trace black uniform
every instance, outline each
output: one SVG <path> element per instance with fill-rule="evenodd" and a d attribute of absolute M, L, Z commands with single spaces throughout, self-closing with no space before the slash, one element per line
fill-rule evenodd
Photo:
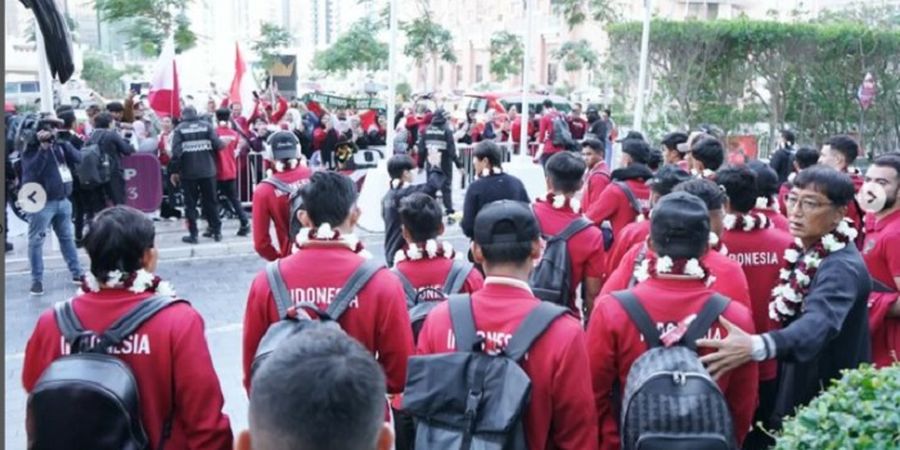
<path fill-rule="evenodd" d="M 221 230 L 216 194 L 216 152 L 222 149 L 224 145 L 218 136 L 213 125 L 198 115 L 194 109 L 189 107 L 183 111 L 183 121 L 174 129 L 172 137 L 172 153 L 169 169 L 169 174 L 179 174 L 184 194 L 186 214 L 191 238 L 196 239 L 198 234 L 197 223 L 197 201 L 199 196 L 201 201 L 204 217 L 208 222 L 213 236 L 220 240 Z"/>
<path fill-rule="evenodd" d="M 439 168 L 433 167 L 429 169 L 426 183 L 406 186 L 398 189 L 391 188 L 382 199 L 382 215 L 385 225 L 385 259 L 388 266 L 393 266 L 395 253 L 406 244 L 402 234 L 401 223 L 399 216 L 399 204 L 402 199 L 414 193 L 424 193 L 430 196 L 434 197 L 445 181 L 445 173 Z"/>
<path fill-rule="evenodd" d="M 108 157 L 110 164 L 110 179 L 108 184 L 102 188 L 104 196 L 115 205 L 123 205 L 126 201 L 126 185 L 122 163 L 123 157 L 134 153 L 135 149 L 114 129 L 95 129 L 90 136 L 86 145 L 97 144 L 101 152 L 105 153 Z"/>
<path fill-rule="evenodd" d="M 446 214 L 450 215 L 454 213 L 452 202 L 452 181 L 453 165 L 462 166 L 457 154 L 453 132 L 449 126 L 443 109 L 438 109 L 434 114 L 431 123 L 419 137 L 418 142 L 420 167 L 424 167 L 428 156 L 428 150 L 433 148 L 442 152 L 441 161 L 441 168 L 445 175 L 444 181 L 441 187 L 441 193 Z"/>

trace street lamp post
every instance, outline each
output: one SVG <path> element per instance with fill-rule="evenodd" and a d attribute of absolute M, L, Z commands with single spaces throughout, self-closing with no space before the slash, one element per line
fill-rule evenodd
<path fill-rule="evenodd" d="M 651 18 L 651 4 L 652 0 L 644 0 L 644 14 L 639 71 L 638 92 L 633 125 L 633 129 L 637 131 L 641 131 L 643 121 L 646 85 L 647 71 L 649 52 L 649 37 Z"/>
<path fill-rule="evenodd" d="M 36 50 L 38 54 L 40 94 L 40 106 L 41 112 L 49 113 L 53 111 L 53 79 L 51 76 L 50 69 L 45 46 L 43 34 L 35 17 L 34 22 L 36 41 Z"/>
<path fill-rule="evenodd" d="M 398 8 L 397 6 L 398 0 L 390 0 L 390 16 L 389 20 L 390 24 L 389 65 L 389 74 L 386 125 L 387 123 L 386 138 L 387 154 L 391 154 L 393 146 L 395 132 L 394 121 L 396 114 L 396 72 L 397 56 Z"/>
<path fill-rule="evenodd" d="M 520 147 L 519 152 L 521 157 L 527 156 L 528 140 L 529 100 L 528 95 L 531 82 L 531 73 L 530 69 L 532 54 L 532 43 L 533 15 L 535 4 L 534 0 L 524 0 L 525 4 L 526 20 L 526 26 L 523 33 L 524 39 L 524 58 L 522 70 L 522 107 L 520 113 Z"/>

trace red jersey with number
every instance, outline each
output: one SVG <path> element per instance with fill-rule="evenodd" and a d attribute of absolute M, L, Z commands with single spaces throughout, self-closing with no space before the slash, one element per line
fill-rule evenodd
<path fill-rule="evenodd" d="M 616 450 L 620 449 L 619 420 L 611 400 L 614 387 L 618 385 L 623 393 L 629 370 L 636 359 L 648 349 L 643 337 L 619 302 L 610 295 L 602 295 L 595 304 L 587 330 L 588 357 L 590 362 L 596 408 L 599 422 L 601 449 Z M 713 292 L 698 280 L 688 281 L 651 278 L 631 289 L 662 334 L 675 327 L 688 316 L 699 312 Z M 738 443 L 742 441 L 749 429 L 757 405 L 758 383 L 757 364 L 747 363 L 723 375 L 717 382 L 726 398 L 734 423 L 734 430 Z M 751 315 L 746 306 L 732 301 L 723 313 L 723 317 L 752 334 L 754 328 Z M 723 340 L 729 333 L 716 321 L 707 333 L 706 339 Z M 699 349 L 701 355 L 711 353 L 711 349 Z"/>
<path fill-rule="evenodd" d="M 895 279 L 900 277 L 900 211 L 896 211 L 891 214 L 876 221 L 872 230 L 867 234 L 863 252 L 864 260 L 872 278 L 894 291 L 893 293 L 871 292 L 869 300 L 869 318 L 872 341 L 873 361 L 878 367 L 885 367 L 900 359 L 900 319 L 887 317 L 887 313 L 898 300 L 898 288 Z"/>
<path fill-rule="evenodd" d="M 293 244 L 290 240 L 290 216 L 289 193 L 284 192 L 269 183 L 261 182 L 254 188 L 252 207 L 252 230 L 255 250 L 263 258 L 270 261 L 289 255 Z M 292 170 L 271 175 L 296 189 L 308 182 L 312 172 L 305 166 L 301 165 Z M 277 242 L 273 243 L 271 233 L 271 226 L 274 226 Z"/>

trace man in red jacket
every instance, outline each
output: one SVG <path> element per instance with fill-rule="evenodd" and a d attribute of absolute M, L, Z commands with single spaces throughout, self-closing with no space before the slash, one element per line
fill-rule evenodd
<path fill-rule="evenodd" d="M 238 133 L 230 127 L 230 110 L 222 108 L 216 111 L 216 117 L 218 124 L 216 132 L 225 147 L 217 153 L 216 163 L 217 167 L 217 183 L 218 191 L 228 199 L 239 219 L 241 224 L 237 236 L 246 236 L 250 231 L 249 221 L 238 197 L 236 186 L 236 180 L 237 176 L 236 167 L 237 148 L 240 137 Z"/>
<path fill-rule="evenodd" d="M 333 172 L 316 172 L 301 192 L 307 220 L 313 228 L 301 230 L 298 239 L 299 251 L 282 259 L 277 263 L 288 291 L 295 303 L 310 302 L 325 311 L 350 277 L 370 255 L 352 233 L 361 213 L 356 205 L 357 197 L 355 184 L 349 177 Z M 402 287 L 399 280 L 384 268 L 377 272 L 365 285 L 338 321 L 342 329 L 355 338 L 377 357 L 386 374 L 388 394 L 400 393 L 405 383 L 407 358 L 413 350 L 412 333 Z M 265 271 L 261 271 L 253 282 L 249 293 L 244 323 L 243 350 L 244 382 L 248 390 L 250 385 L 250 369 L 260 341 L 270 325 L 280 320 Z"/>
<path fill-rule="evenodd" d="M 740 264 L 748 281 L 754 327 L 759 334 L 773 329 L 769 314 L 769 304 L 772 291 L 779 282 L 780 271 L 782 267 L 782 257 L 793 241 L 789 233 L 776 228 L 766 215 L 754 209 L 759 194 L 756 173 L 747 166 L 721 168 L 716 175 L 716 182 L 724 188 L 728 197 L 722 240 L 729 250 L 729 257 Z M 763 422 L 764 429 L 755 428 L 748 437 L 747 448 L 766 448 L 774 443 L 765 431 L 775 426 L 768 421 L 771 417 L 777 392 L 777 363 L 773 360 L 759 363 L 760 393 L 760 403 L 753 422 Z M 777 183 L 777 176 L 769 166 L 761 163 L 764 168 L 770 170 Z"/>
<path fill-rule="evenodd" d="M 553 144 L 554 132 L 553 120 L 562 116 L 555 108 L 552 100 L 548 99 L 543 100 L 537 140 L 539 146 L 536 157 L 540 162 L 542 166 L 546 163 L 547 159 L 554 154 L 565 149 L 557 147 Z"/>
<path fill-rule="evenodd" d="M 649 209 L 650 191 L 645 182 L 653 177 L 653 173 L 646 165 L 650 157 L 650 147 L 643 139 L 627 139 L 622 142 L 622 168 L 615 170 L 611 175 L 613 182 L 604 189 L 597 200 L 586 211 L 586 217 L 598 225 L 609 219 L 614 237 L 628 224 L 637 220 L 643 220 Z"/>
<path fill-rule="evenodd" d="M 567 315 L 554 321 L 529 350 L 520 365 L 531 380 L 531 398 L 523 420 L 529 450 L 550 449 L 590 450 L 597 448 L 597 422 L 591 400 L 590 376 L 581 324 L 574 318 Z M 476 262 L 482 264 L 487 275 L 484 288 L 472 295 L 472 313 L 477 333 L 484 338 L 485 352 L 496 353 L 503 349 L 526 316 L 536 308 L 540 301 L 532 294 L 528 284 L 529 275 L 541 251 L 539 226 L 533 214 L 525 204 L 509 200 L 502 200 L 486 206 L 476 217 L 473 253 Z M 419 335 L 417 354 L 455 352 L 455 343 L 447 302 L 437 305 L 427 318 Z"/>
<path fill-rule="evenodd" d="M 271 261 L 289 255 L 293 244 L 289 235 L 290 227 L 290 195 L 309 180 L 311 172 L 300 160 L 299 142 L 294 134 L 288 131 L 279 131 L 271 136 L 269 140 L 273 164 L 272 164 L 274 183 L 264 182 L 259 183 L 254 190 L 252 212 L 254 249 L 262 258 Z M 274 225 L 278 244 L 273 245 L 269 228 Z M 278 187 L 285 183 L 286 188 Z"/>
<path fill-rule="evenodd" d="M 585 178 L 584 186 L 581 202 L 583 210 L 588 210 L 596 203 L 604 189 L 610 184 L 611 180 L 609 168 L 605 161 L 605 146 L 600 140 L 588 138 L 582 142 L 582 156 L 586 164 L 588 171 Z"/>
<path fill-rule="evenodd" d="M 535 201 L 533 209 L 539 223 L 542 235 L 548 237 L 558 235 L 575 220 L 582 218 L 579 202 L 574 199 L 575 194 L 581 187 L 586 166 L 583 160 L 570 152 L 561 152 L 548 159 L 545 169 L 548 192 L 546 196 Z M 571 303 L 567 306 L 579 317 L 583 310 L 587 316 L 592 308 L 593 301 L 599 293 L 606 269 L 606 257 L 602 232 L 597 227 L 589 226 L 576 233 L 568 240 L 567 245 L 570 266 L 570 291 L 567 295 Z M 583 286 L 584 297 L 579 308 L 577 304 L 577 289 L 579 285 Z"/>
<path fill-rule="evenodd" d="M 706 240 L 710 230 L 709 216 L 703 201 L 686 192 L 676 192 L 663 197 L 655 209 L 651 222 L 651 244 L 653 249 L 673 263 L 666 268 L 656 256 L 647 260 L 643 276 L 646 280 L 629 290 L 639 301 L 662 334 L 673 329 L 687 317 L 700 311 L 707 300 L 715 292 L 707 286 L 710 277 L 709 268 L 699 260 L 709 247 Z M 633 363 L 648 348 L 638 329 L 618 301 L 610 295 L 602 295 L 597 301 L 587 331 L 588 351 L 601 436 L 601 449 L 620 449 L 618 406 L 611 401 L 617 388 L 624 392 L 629 371 Z M 738 441 L 742 441 L 749 428 L 757 399 L 757 366 L 749 362 L 717 380 L 728 403 L 734 424 L 734 434 Z M 721 316 L 745 330 L 753 329 L 752 317 L 748 309 L 740 303 L 732 301 Z M 720 339 L 728 333 L 721 323 L 715 323 L 706 335 L 714 339 Z M 692 265 L 700 270 L 688 270 Z"/>
<path fill-rule="evenodd" d="M 582 105 L 579 103 L 575 103 L 572 111 L 570 115 L 567 119 L 567 123 L 571 134 L 574 139 L 579 141 L 583 139 L 586 133 L 589 124 L 582 114 Z"/>
<path fill-rule="evenodd" d="M 859 192 L 864 180 L 858 168 L 853 165 L 859 154 L 859 145 L 854 139 L 846 135 L 836 135 L 828 139 L 821 149 L 818 163 L 831 167 L 850 176 L 856 192 Z M 846 217 L 853 221 L 854 226 L 858 231 L 856 242 L 858 248 L 862 251 L 865 238 L 864 213 L 860 208 L 858 202 L 854 199 L 848 206 Z"/>
<path fill-rule="evenodd" d="M 149 440 L 148 448 L 231 450 L 233 439 L 228 417 L 223 413 L 224 399 L 204 334 L 204 322 L 199 313 L 186 302 L 177 302 L 163 309 L 148 319 L 117 346 L 109 348 L 108 352 L 125 363 L 134 375 L 138 390 L 142 425 Z M 95 333 L 103 333 L 117 320 L 154 295 L 175 296 L 170 286 L 153 275 L 158 260 L 153 223 L 140 212 L 129 207 L 116 206 L 99 213 L 94 219 L 83 244 L 91 259 L 91 273 L 85 275 L 80 292 L 70 301 L 75 314 L 85 330 Z M 22 372 L 22 381 L 26 392 L 32 392 L 45 370 L 57 359 L 71 352 L 70 343 L 63 337 L 51 306 L 41 315 L 27 344 Z M 171 421 L 171 431 L 163 446 L 161 441 L 167 421 Z M 86 405 L 69 405 L 74 412 Z M 72 442 L 71 448 L 87 448 Z"/>

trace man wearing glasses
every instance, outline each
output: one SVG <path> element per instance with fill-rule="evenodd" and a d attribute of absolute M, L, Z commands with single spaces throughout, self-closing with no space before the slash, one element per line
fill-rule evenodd
<path fill-rule="evenodd" d="M 872 283 L 862 257 L 853 242 L 857 231 L 844 220 L 848 206 L 854 199 L 854 187 L 849 175 L 821 165 L 800 172 L 795 179 L 787 201 L 790 231 L 797 242 L 785 252 L 785 262 L 769 306 L 770 318 L 779 322 L 780 328 L 758 335 L 751 335 L 720 318 L 728 331 L 727 339 L 716 341 L 705 339 L 698 340 L 698 346 L 717 348 L 716 352 L 700 358 L 715 378 L 749 361 L 762 361 L 777 359 L 779 363 L 779 382 L 772 423 L 779 424 L 784 416 L 793 412 L 795 408 L 806 404 L 834 379 L 839 378 L 841 370 L 854 368 L 871 360 L 871 354 L 867 314 L 867 300 Z"/>

